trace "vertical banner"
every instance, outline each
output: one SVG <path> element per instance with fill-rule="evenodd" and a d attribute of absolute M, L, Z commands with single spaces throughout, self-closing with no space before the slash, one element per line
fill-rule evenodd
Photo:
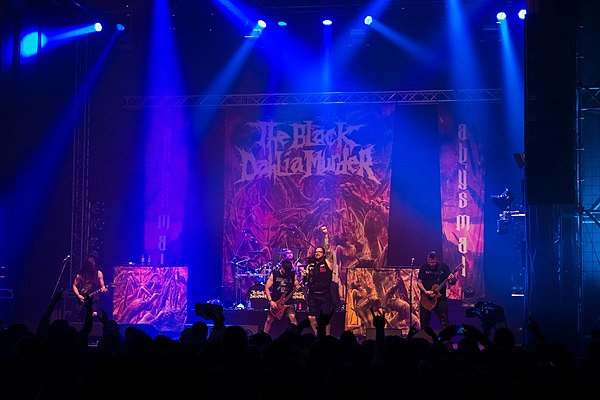
<path fill-rule="evenodd" d="M 316 246 L 323 245 L 321 225 L 327 225 L 335 258 L 334 280 L 338 282 L 340 301 L 346 296 L 345 274 L 346 268 L 364 264 L 373 267 L 387 265 L 388 228 L 391 173 L 392 125 L 394 105 L 352 105 L 289 106 L 241 108 L 226 112 L 224 250 L 222 272 L 225 300 L 242 301 L 249 286 L 256 283 L 252 276 L 267 274 L 282 258 L 284 249 L 291 249 L 300 267 Z"/>
<path fill-rule="evenodd" d="M 451 268 L 463 264 L 457 284 L 447 287 L 448 298 L 468 302 L 485 296 L 483 276 L 484 220 L 483 209 L 485 197 L 485 162 L 483 154 L 483 135 L 481 126 L 475 122 L 480 113 L 476 107 L 469 105 L 458 111 L 439 106 L 439 131 L 441 140 L 440 155 L 440 165 L 443 244 L 443 258 Z"/>
<path fill-rule="evenodd" d="M 145 206 L 145 223 L 143 259 L 147 264 L 158 265 L 179 263 L 181 259 L 181 236 L 185 211 L 185 201 L 188 171 L 188 156 L 183 125 L 178 116 L 163 115 L 162 119 L 156 118 L 146 141 Z"/>

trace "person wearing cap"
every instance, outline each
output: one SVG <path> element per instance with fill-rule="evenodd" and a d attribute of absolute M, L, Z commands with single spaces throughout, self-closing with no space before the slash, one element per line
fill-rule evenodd
<path fill-rule="evenodd" d="M 421 292 L 421 298 L 419 314 L 420 318 L 420 329 L 426 329 L 430 328 L 432 314 L 436 314 L 442 329 L 450 325 L 448 314 L 448 306 L 446 294 L 446 283 L 452 285 L 456 283 L 456 279 L 447 264 L 440 261 L 439 257 L 435 251 L 430 251 L 427 257 L 427 261 L 419 267 L 418 276 L 418 286 Z"/>

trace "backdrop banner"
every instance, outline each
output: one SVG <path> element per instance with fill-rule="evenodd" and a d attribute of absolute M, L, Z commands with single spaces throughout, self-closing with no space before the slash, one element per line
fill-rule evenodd
<path fill-rule="evenodd" d="M 292 249 L 300 265 L 317 245 L 323 245 L 322 225 L 327 225 L 336 256 L 334 279 L 340 284 L 340 298 L 345 297 L 345 268 L 359 262 L 376 267 L 384 267 L 387 263 L 388 230 L 394 105 L 386 104 L 362 105 L 315 105 L 233 108 L 226 110 L 225 125 L 225 162 L 224 249 L 222 271 L 225 300 L 244 300 L 246 287 L 255 282 L 240 282 L 239 275 L 245 278 L 258 270 L 272 269 L 281 258 L 283 249 Z"/>

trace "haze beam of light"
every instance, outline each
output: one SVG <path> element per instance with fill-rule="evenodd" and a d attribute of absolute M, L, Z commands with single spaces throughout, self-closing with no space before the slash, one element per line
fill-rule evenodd
<path fill-rule="evenodd" d="M 351 25 L 349 29 L 343 35 L 337 36 L 341 39 L 332 44 L 332 59 L 334 59 L 338 65 L 345 65 L 358 50 L 357 46 L 348 47 L 344 39 L 352 34 L 352 28 L 363 29 L 364 21 L 364 16 L 368 14 L 373 18 L 379 17 L 385 10 L 388 5 L 392 0 L 377 0 L 367 6 L 355 16 L 355 23 Z M 365 36 L 370 32 L 366 29 Z"/>
<path fill-rule="evenodd" d="M 370 26 L 394 44 L 399 48 L 404 50 L 409 54 L 413 56 L 418 60 L 428 65 L 432 64 L 436 62 L 436 56 L 430 51 L 416 42 L 378 21 L 375 18 Z"/>
<path fill-rule="evenodd" d="M 49 37 L 49 41 L 58 41 L 67 39 L 91 33 L 100 32 L 96 28 L 96 24 L 91 24 L 93 25 L 89 25 L 82 27 L 77 28 L 55 35 Z"/>
<path fill-rule="evenodd" d="M 467 22 L 464 17 L 465 12 L 459 6 L 459 0 L 448 0 L 448 36 L 450 47 L 453 51 L 450 57 L 451 62 L 453 85 L 458 89 L 480 87 L 482 81 L 479 66 L 475 58 L 477 53 L 474 51 L 472 32 L 470 32 Z"/>
<path fill-rule="evenodd" d="M 507 135 L 510 139 L 511 153 L 518 153 L 523 151 L 524 124 L 524 73 L 517 61 L 518 59 L 514 44 L 512 40 L 507 20 L 503 20 L 499 25 L 501 37 L 502 60 L 503 88 L 505 112 L 507 123 Z"/>
<path fill-rule="evenodd" d="M 81 121 L 90 91 L 97 80 L 116 39 L 116 33 L 110 39 L 102 51 L 97 61 L 90 71 L 80 87 L 76 88 L 76 92 L 71 103 L 65 107 L 65 111 L 50 130 L 44 141 L 36 150 L 35 156 L 31 158 L 31 163 L 23 168 L 22 173 L 17 179 L 15 203 L 15 211 L 19 217 L 19 227 L 13 232 L 15 244 L 27 247 L 27 239 L 28 231 L 34 227 L 38 216 L 47 198 L 47 193 L 54 182 L 52 178 L 57 172 L 62 163 L 67 157 L 67 152 L 71 149 L 70 145 L 73 140 L 73 130 Z M 88 38 L 81 38 L 82 41 Z"/>

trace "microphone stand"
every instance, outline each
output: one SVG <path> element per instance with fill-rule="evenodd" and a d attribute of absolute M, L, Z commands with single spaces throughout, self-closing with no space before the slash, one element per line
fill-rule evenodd
<path fill-rule="evenodd" d="M 50 299 L 52 300 L 56 294 L 57 291 L 65 269 L 70 256 L 68 256 L 62 261 L 62 265 L 61 270 L 56 283 Z M 57 315 L 57 320 L 59 317 L 59 308 L 57 307 L 56 311 Z"/>

